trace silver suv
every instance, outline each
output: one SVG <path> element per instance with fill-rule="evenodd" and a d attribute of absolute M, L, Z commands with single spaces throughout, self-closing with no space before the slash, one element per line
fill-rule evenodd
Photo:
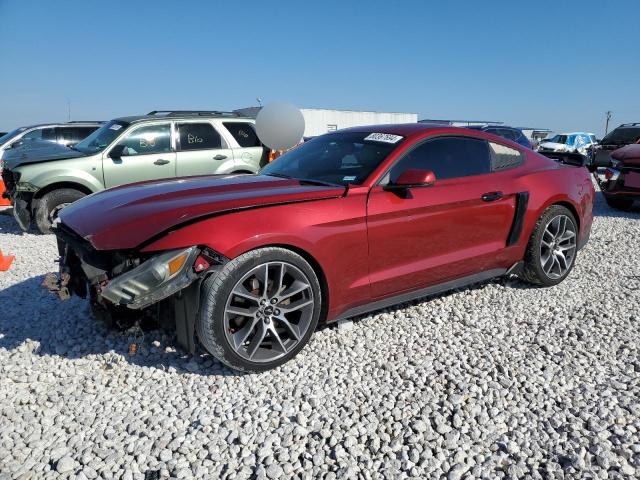
<path fill-rule="evenodd" d="M 211 111 L 154 111 L 144 116 L 124 117 L 110 121 L 71 149 L 61 152 L 59 148 L 48 154 L 45 149 L 5 157 L 2 175 L 7 189 L 4 195 L 10 199 L 14 207 L 14 215 L 22 228 L 27 231 L 33 219 L 42 233 L 49 232 L 52 221 L 60 209 L 86 195 L 111 187 L 140 181 L 209 174 L 256 173 L 267 160 L 268 152 L 264 149 L 255 132 L 253 119 L 241 117 L 234 113 Z"/>

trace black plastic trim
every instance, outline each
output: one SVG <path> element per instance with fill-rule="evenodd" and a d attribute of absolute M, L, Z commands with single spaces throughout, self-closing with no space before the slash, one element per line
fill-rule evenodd
<path fill-rule="evenodd" d="M 516 194 L 516 205 L 513 223 L 507 240 L 507 246 L 513 245 L 519 241 L 522 232 L 524 221 L 524 217 L 528 206 L 529 196 L 529 192 L 520 192 Z"/>
<path fill-rule="evenodd" d="M 191 354 L 195 354 L 195 322 L 199 310 L 200 290 L 202 278 L 200 278 L 174 296 L 173 302 L 175 319 L 175 325 L 178 344 Z"/>
<path fill-rule="evenodd" d="M 503 275 L 509 270 L 503 268 L 501 269 L 494 269 L 463 277 L 428 287 L 392 296 L 350 309 L 339 315 L 335 318 L 329 321 L 329 323 L 381 309 L 394 305 L 429 296 L 481 282 Z"/>

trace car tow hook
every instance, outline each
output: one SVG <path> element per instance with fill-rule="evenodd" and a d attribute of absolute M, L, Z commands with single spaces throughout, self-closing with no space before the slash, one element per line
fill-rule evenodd
<path fill-rule="evenodd" d="M 59 276 L 55 273 L 48 273 L 44 278 L 41 286 L 45 288 L 56 295 L 60 300 L 68 300 L 71 296 L 71 295 L 67 286 L 69 282 L 71 277 L 68 273 L 63 273 Z"/>

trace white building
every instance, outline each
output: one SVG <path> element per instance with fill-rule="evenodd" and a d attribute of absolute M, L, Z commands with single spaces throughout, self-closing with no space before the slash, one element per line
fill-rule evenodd
<path fill-rule="evenodd" d="M 425 123 L 443 125 L 461 127 L 476 126 L 493 125 L 497 126 L 499 125 L 503 125 L 503 122 L 482 120 L 460 120 L 438 119 L 423 119 L 418 121 L 421 123 Z"/>
<path fill-rule="evenodd" d="M 340 129 L 364 125 L 390 124 L 409 123 L 417 123 L 418 113 L 380 112 L 308 108 L 302 108 L 300 109 L 305 121 L 305 130 L 304 137 L 310 137 L 315 136 Z"/>
<path fill-rule="evenodd" d="M 305 126 L 304 137 L 311 137 L 320 135 L 335 130 L 357 126 L 385 124 L 416 123 L 418 117 L 417 113 L 381 112 L 330 109 L 308 108 L 299 108 L 305 121 Z M 238 114 L 256 117 L 260 107 L 251 107 L 235 110 Z"/>

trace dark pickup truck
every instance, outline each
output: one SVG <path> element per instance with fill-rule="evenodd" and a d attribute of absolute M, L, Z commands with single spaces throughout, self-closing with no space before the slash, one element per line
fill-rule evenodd
<path fill-rule="evenodd" d="M 637 143 L 640 139 L 640 123 L 627 123 L 621 125 L 610 132 L 591 150 L 591 164 L 596 167 L 606 167 L 611 166 L 612 154 L 615 150 L 625 146 Z"/>
<path fill-rule="evenodd" d="M 627 210 L 631 209 L 635 200 L 640 199 L 640 144 L 631 144 L 615 150 L 610 154 L 610 165 L 597 175 L 600 187 L 607 203 L 614 208 L 623 210 Z"/>

